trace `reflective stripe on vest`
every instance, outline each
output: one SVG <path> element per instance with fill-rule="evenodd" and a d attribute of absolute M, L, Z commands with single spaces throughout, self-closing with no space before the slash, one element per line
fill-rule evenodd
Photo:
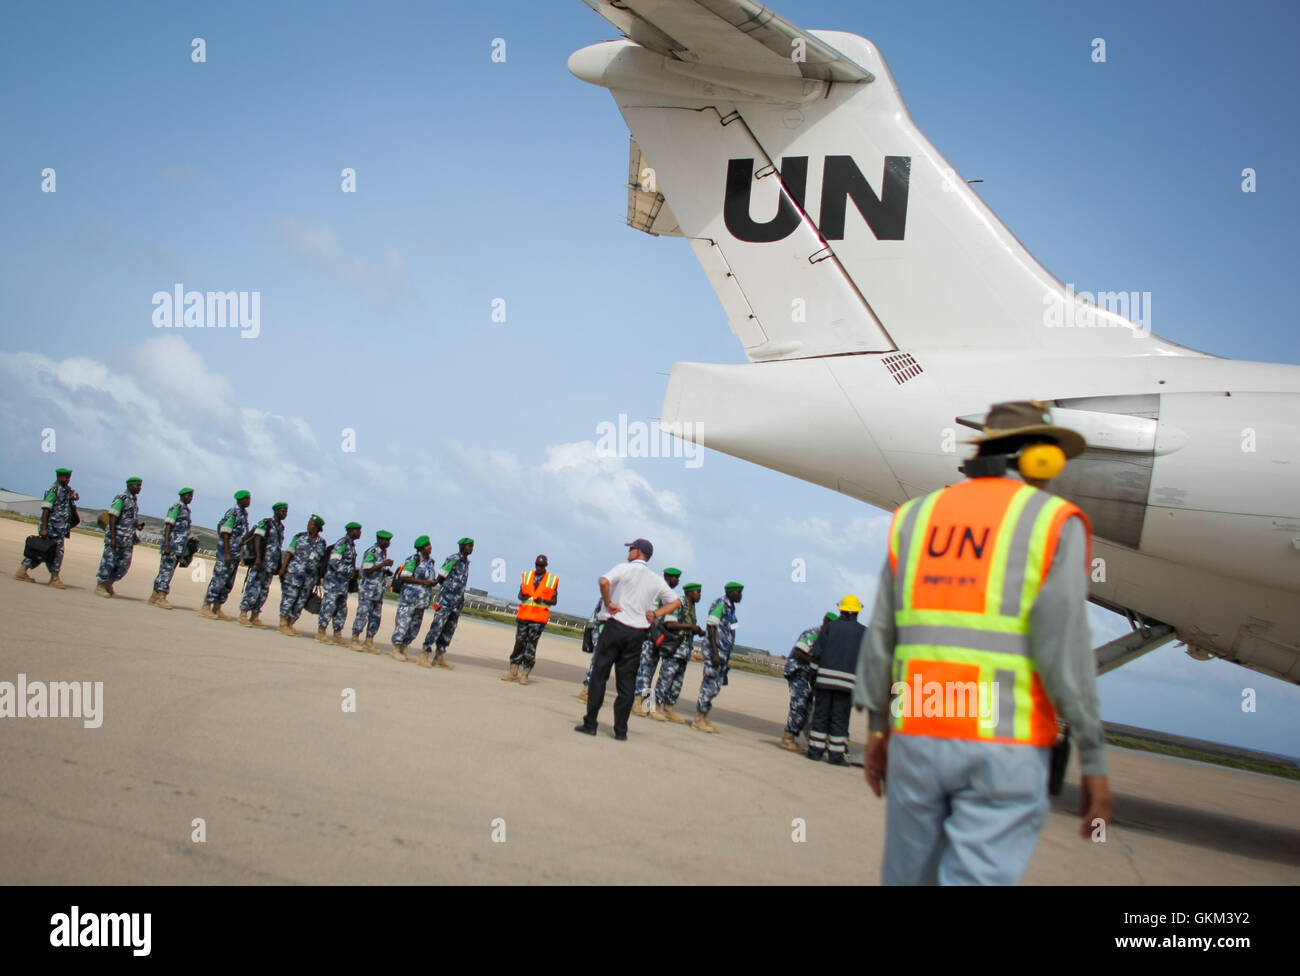
<path fill-rule="evenodd" d="M 546 623 L 549 619 L 550 609 L 548 605 L 537 601 L 554 599 L 559 577 L 549 573 L 545 574 L 541 582 L 535 585 L 536 571 L 521 573 L 521 590 L 527 599 L 519 604 L 517 611 L 517 619 L 525 621 Z"/>
<path fill-rule="evenodd" d="M 1031 654 L 1029 617 L 1067 517 L 1084 514 L 1070 502 L 1009 478 L 974 479 L 908 502 L 896 511 L 890 529 L 889 556 L 894 578 L 897 634 L 893 676 L 892 726 L 900 733 L 1046 746 L 1054 742 L 1057 732 L 1055 711 L 1044 690 Z"/>

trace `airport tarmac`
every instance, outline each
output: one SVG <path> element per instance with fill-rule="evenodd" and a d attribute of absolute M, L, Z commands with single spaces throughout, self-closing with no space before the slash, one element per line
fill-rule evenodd
<path fill-rule="evenodd" d="M 734 671 L 713 712 L 719 736 L 633 717 L 627 743 L 612 739 L 610 694 L 595 739 L 573 733 L 583 707 L 575 698 L 589 659 L 574 640 L 543 636 L 530 686 L 499 681 L 513 640 L 509 627 L 463 618 L 448 655 L 456 670 L 430 670 L 313 641 L 315 618 L 300 619 L 298 639 L 197 617 L 205 583 L 178 569 L 168 613 L 145 604 L 157 569 L 158 551 L 141 547 L 112 601 L 91 594 L 102 545 L 96 537 L 75 534 L 67 544 L 63 592 L 11 579 L 31 524 L 0 519 L 0 681 L 102 681 L 102 725 L 92 729 L 76 718 L 0 718 L 0 883 L 432 883 L 857 884 L 878 882 L 885 806 L 869 794 L 860 768 L 836 769 L 777 748 L 789 699 L 782 680 Z M 1300 782 L 1111 749 L 1109 761 L 1116 816 L 1104 845 L 1080 840 L 1076 784 L 1057 799 L 1024 881 L 1036 884 L 1300 884 Z M 702 669 L 691 665 L 681 711 L 691 716 Z M 396 605 L 387 603 L 377 641 L 387 652 Z M 278 583 L 262 617 L 276 621 Z M 861 746 L 865 718 L 855 713 L 852 736 Z M 237 590 L 224 609 L 237 613 Z M 356 711 L 342 708 L 349 691 Z"/>

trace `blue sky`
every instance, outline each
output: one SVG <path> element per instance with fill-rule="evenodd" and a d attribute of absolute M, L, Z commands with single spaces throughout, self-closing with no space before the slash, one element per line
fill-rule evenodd
<path fill-rule="evenodd" d="M 86 502 L 103 506 L 129 473 L 144 477 L 143 508 L 161 514 L 182 482 L 195 484 L 197 521 L 212 525 L 237 487 L 252 489 L 256 513 L 283 496 L 294 523 L 319 510 L 332 539 L 349 518 L 395 531 L 399 549 L 427 531 L 447 553 L 465 533 L 479 540 L 471 584 L 508 592 L 489 575 L 497 558 L 512 581 L 543 550 L 562 577 L 560 609 L 585 614 L 596 600 L 594 582 L 636 534 L 656 542 L 656 565 L 678 564 L 713 597 L 728 578 L 747 583 L 739 640 L 781 653 L 845 591 L 871 597 L 888 516 L 840 495 L 713 453 L 695 470 L 676 460 L 596 458 L 592 446 L 600 421 L 655 419 L 674 361 L 743 362 L 715 297 L 685 243 L 640 235 L 624 226 L 627 131 L 609 95 L 566 72 L 570 52 L 616 32 L 579 1 L 491 4 L 62 5 L 5 7 L 0 31 L 0 399 L 10 429 L 0 461 L 0 485 L 36 493 L 67 463 Z M 856 31 L 880 45 L 917 123 L 1051 272 L 1080 288 L 1151 291 L 1154 331 L 1181 343 L 1233 358 L 1300 363 L 1291 295 L 1300 201 L 1295 180 L 1297 67 L 1292 49 L 1300 19 L 1295 5 L 1145 4 L 790 3 L 774 8 L 801 26 Z M 1105 718 L 1294 754 L 1300 689 L 1219 662 L 1195 663 L 1170 646 L 1101 681 Z M 260 292 L 262 334 L 153 328 L 151 296 L 180 282 L 190 289 Z M 1239 704 L 1243 686 L 1257 689 L 1260 710 L 1244 716 Z M 1242 168 L 1257 170 L 1258 193 L 1241 193 Z M 342 168 L 356 169 L 357 193 L 340 192 Z M 1106 39 L 1107 63 L 1091 62 L 1092 38 Z M 39 191 L 44 168 L 56 169 L 57 193 Z M 191 62 L 192 37 L 205 39 L 207 63 Z M 40 451 L 44 428 L 57 431 L 56 455 Z M 790 581 L 794 558 L 807 560 L 807 583 Z M 506 300 L 506 322 L 490 321 L 495 298 Z M 506 61 L 491 61 L 493 38 L 505 40 Z M 342 451 L 344 428 L 356 431 L 356 452 Z"/>

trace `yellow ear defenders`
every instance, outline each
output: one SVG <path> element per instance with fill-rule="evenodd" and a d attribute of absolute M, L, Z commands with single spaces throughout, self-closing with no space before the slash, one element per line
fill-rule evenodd
<path fill-rule="evenodd" d="M 1059 475 L 1065 466 L 1066 460 L 1064 451 L 1056 444 L 1040 443 L 1027 446 L 1022 449 L 1018 457 L 1018 469 L 1024 477 L 1040 480 L 1048 480 Z"/>

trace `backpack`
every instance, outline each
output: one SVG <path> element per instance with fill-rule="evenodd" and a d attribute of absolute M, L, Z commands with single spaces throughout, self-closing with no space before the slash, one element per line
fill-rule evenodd
<path fill-rule="evenodd" d="M 390 586 L 391 591 L 400 596 L 402 587 L 401 577 L 407 561 L 403 561 L 397 568 L 393 576 Z M 418 552 L 414 555 L 418 558 Z"/>
<path fill-rule="evenodd" d="M 187 540 L 184 552 L 178 558 L 177 565 L 182 568 L 187 567 L 191 564 L 194 555 L 200 546 L 198 542 L 195 538 L 191 537 Z"/>

